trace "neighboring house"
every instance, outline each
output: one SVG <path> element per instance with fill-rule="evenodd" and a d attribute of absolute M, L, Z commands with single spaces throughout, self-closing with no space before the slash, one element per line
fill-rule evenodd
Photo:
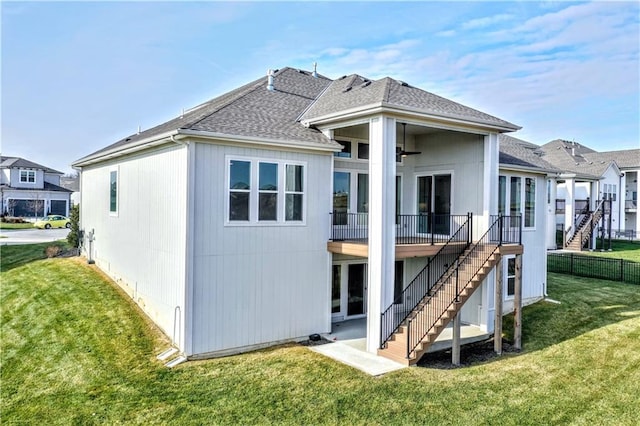
<path fill-rule="evenodd" d="M 520 129 L 516 125 L 392 79 L 370 80 L 354 74 L 334 80 L 307 71 L 285 68 L 200 105 L 163 124 L 130 136 L 73 163 L 81 173 L 81 227 L 85 231 L 84 252 L 104 271 L 116 280 L 189 359 L 231 354 L 331 331 L 332 322 L 366 317 L 367 350 L 409 364 L 416 363 L 444 327 L 454 318 L 490 333 L 501 323 L 499 312 L 516 308 L 544 297 L 546 282 L 545 234 L 547 213 L 545 195 L 547 172 L 544 166 L 515 162 L 523 150 L 499 152 L 499 135 Z"/>
<path fill-rule="evenodd" d="M 580 231 L 580 222 L 585 232 L 584 242 L 590 239 L 589 247 L 595 247 L 595 231 L 600 228 L 611 230 L 613 237 L 629 236 L 637 239 L 640 226 L 637 212 L 638 174 L 640 170 L 640 149 L 602 152 L 597 152 L 574 141 L 555 140 L 539 147 L 538 152 L 542 158 L 560 170 L 557 182 L 557 191 L 556 224 L 567 236 Z M 602 217 L 600 202 L 605 198 L 610 201 L 605 206 L 605 217 Z M 575 250 L 581 248 L 581 241 L 574 241 Z"/>
<path fill-rule="evenodd" d="M 60 180 L 60 184 L 62 187 L 72 191 L 71 196 L 71 206 L 80 204 L 80 178 L 78 174 L 73 174 L 71 175 L 66 175 L 62 176 Z"/>
<path fill-rule="evenodd" d="M 1 156 L 0 161 L 0 187 L 2 212 L 7 215 L 31 218 L 40 217 L 50 214 L 69 216 L 70 191 L 60 186 L 60 178 L 63 173 L 19 157 Z"/>

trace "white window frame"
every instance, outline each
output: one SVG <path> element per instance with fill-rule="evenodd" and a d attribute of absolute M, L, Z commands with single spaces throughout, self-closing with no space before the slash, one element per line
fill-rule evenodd
<path fill-rule="evenodd" d="M 109 215 L 113 217 L 119 217 L 120 197 L 120 179 L 119 166 L 109 167 L 108 182 L 108 192 L 109 196 L 108 199 L 109 211 Z M 111 211 L 111 177 L 114 172 L 116 173 L 116 207 L 115 211 Z"/>
<path fill-rule="evenodd" d="M 21 183 L 32 184 L 36 184 L 37 182 L 37 174 L 36 170 L 20 169 L 19 172 L 19 182 Z M 25 173 L 25 180 L 23 180 L 23 173 Z M 29 180 L 30 176 L 32 176 L 34 180 Z"/>
<path fill-rule="evenodd" d="M 308 198 L 308 163 L 304 161 L 271 158 L 265 157 L 251 157 L 239 155 L 225 155 L 224 201 L 224 226 L 234 227 L 253 226 L 306 226 Z M 242 161 L 250 163 L 250 189 L 246 191 L 249 195 L 249 221 L 235 221 L 229 219 L 230 195 L 230 169 L 232 161 Z M 278 187 L 277 191 L 259 191 L 259 167 L 260 163 L 278 164 Z M 261 193 L 277 193 L 277 220 L 259 220 L 259 195 Z M 302 192 L 296 192 L 286 191 L 286 165 L 303 166 L 302 180 Z M 286 220 L 286 195 L 288 194 L 302 194 L 302 220 L 297 221 Z"/>
<path fill-rule="evenodd" d="M 537 196 L 538 197 L 539 185 L 537 176 L 529 175 L 506 173 L 499 173 L 498 183 L 500 176 L 504 176 L 506 179 L 505 192 L 505 215 L 510 215 L 511 211 L 511 178 L 520 178 L 520 200 L 519 211 L 522 221 L 522 229 L 528 231 L 535 231 L 538 221 L 538 213 L 539 209 Z M 526 179 L 533 179 L 535 185 L 534 202 L 534 226 L 525 226 L 525 216 L 526 194 Z M 500 195 L 500 188 L 498 184 L 498 202 Z"/>
<path fill-rule="evenodd" d="M 334 138 L 338 143 L 343 142 L 351 142 L 351 157 L 342 157 L 334 155 L 334 162 L 339 161 L 359 163 L 368 163 L 371 159 L 364 159 L 358 158 L 358 154 L 359 144 L 370 145 L 370 141 L 366 139 L 342 136 L 334 136 Z M 396 161 L 396 164 L 400 166 L 404 165 L 404 158 L 401 156 L 400 161 Z M 396 148 L 402 149 L 402 145 L 401 141 L 396 141 Z"/>
<path fill-rule="evenodd" d="M 358 176 L 360 174 L 369 176 L 369 169 L 339 168 L 334 168 L 332 172 L 332 178 L 331 191 L 332 197 L 331 202 L 333 211 L 333 182 L 335 173 L 346 173 L 350 175 L 349 188 L 349 204 L 347 213 L 365 213 L 363 212 L 358 212 Z M 403 203 L 404 199 L 402 195 L 405 182 L 404 181 L 404 172 L 397 172 L 393 182 L 394 188 L 396 183 L 396 178 L 400 177 L 400 210 L 397 214 L 403 214 L 404 207 Z M 393 200 L 394 211 L 395 213 L 396 200 Z M 366 212 L 368 214 L 368 207 Z"/>
<path fill-rule="evenodd" d="M 510 300 L 514 299 L 515 293 L 515 279 L 516 275 L 515 272 L 515 264 L 514 267 L 514 274 L 512 275 L 509 274 L 509 262 L 511 261 L 515 262 L 515 256 L 509 255 L 504 257 L 505 260 L 503 268 L 503 278 L 504 276 L 503 288 L 504 300 Z M 514 294 L 509 294 L 509 281 L 510 277 L 514 279 Z"/>

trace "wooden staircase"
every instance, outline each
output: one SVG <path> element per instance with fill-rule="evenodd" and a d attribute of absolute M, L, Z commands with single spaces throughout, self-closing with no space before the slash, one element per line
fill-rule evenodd
<path fill-rule="evenodd" d="M 586 215 L 580 223 L 576 225 L 576 230 L 567 240 L 565 244 L 565 249 L 573 251 L 582 251 L 582 249 L 591 236 L 592 230 L 601 218 L 602 214 L 601 208 L 597 210 Z"/>
<path fill-rule="evenodd" d="M 448 271 L 436 282 L 431 290 L 417 305 L 389 339 L 382 348 L 378 350 L 378 354 L 394 361 L 407 365 L 412 365 L 416 364 L 449 323 L 458 313 L 465 303 L 482 283 L 497 263 L 500 256 L 497 251 L 498 245 L 493 243 L 478 243 L 472 245 L 460 255 L 455 265 L 451 265 Z M 414 349 L 412 342 L 418 342 Z"/>

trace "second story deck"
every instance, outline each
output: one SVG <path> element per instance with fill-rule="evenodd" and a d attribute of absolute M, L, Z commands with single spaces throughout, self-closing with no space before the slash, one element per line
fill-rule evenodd
<path fill-rule="evenodd" d="M 433 256 L 446 246 L 446 250 L 457 251 L 459 246 L 468 244 L 472 242 L 473 229 L 473 219 L 471 214 L 458 215 L 421 214 L 419 215 L 396 215 L 395 226 L 395 255 L 396 259 L 415 257 Z M 369 233 L 367 213 L 339 213 L 333 212 L 331 216 L 331 238 L 327 245 L 327 250 L 333 253 L 362 257 L 368 257 L 368 241 Z M 499 235 L 495 235 L 494 239 L 505 245 L 504 249 L 514 253 L 522 253 L 522 244 L 521 216 L 502 216 L 503 224 L 500 228 Z M 499 216 L 491 216 L 491 222 L 495 221 Z M 507 249 L 506 245 L 515 246 Z"/>

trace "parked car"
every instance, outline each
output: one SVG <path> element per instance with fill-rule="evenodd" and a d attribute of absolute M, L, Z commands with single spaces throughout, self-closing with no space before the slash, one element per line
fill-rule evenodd
<path fill-rule="evenodd" d="M 70 219 L 64 216 L 56 215 L 49 215 L 41 219 L 40 219 L 34 223 L 34 227 L 43 229 L 58 228 L 70 228 Z"/>

